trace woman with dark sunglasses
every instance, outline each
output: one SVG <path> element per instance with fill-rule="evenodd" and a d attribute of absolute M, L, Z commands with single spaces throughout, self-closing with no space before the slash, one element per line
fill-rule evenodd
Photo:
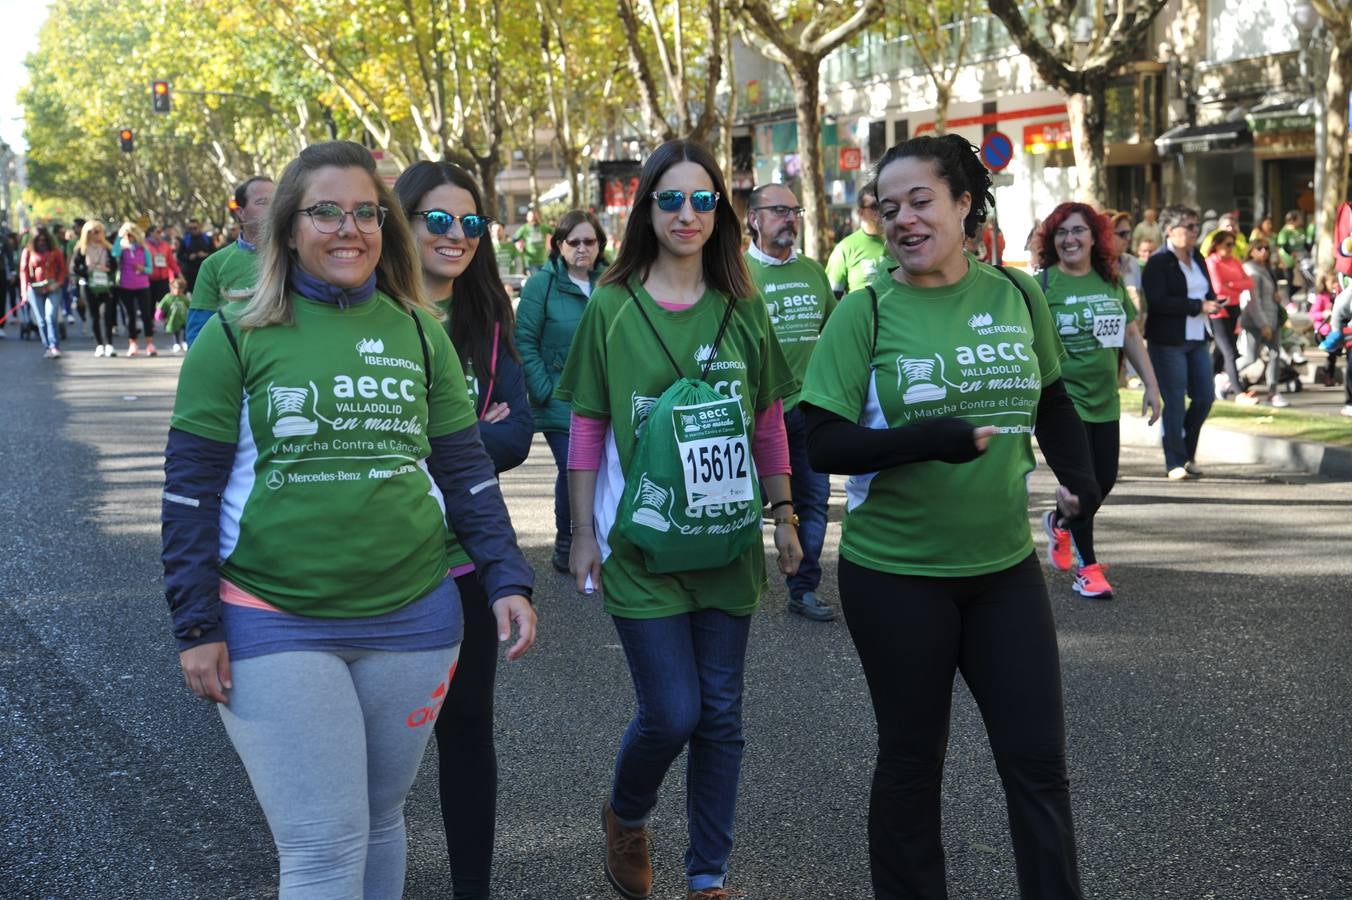
<path fill-rule="evenodd" d="M 528 455 L 534 429 L 521 367 L 513 340 L 513 317 L 510 302 L 498 273 L 479 186 L 468 172 L 452 163 L 419 161 L 403 172 L 393 189 L 411 226 L 426 293 L 447 313 L 450 336 L 465 373 L 469 397 L 479 419 L 479 433 L 498 474 L 521 464 Z M 436 723 L 440 799 L 452 874 L 453 899 L 489 898 L 496 812 L 497 763 L 493 735 L 493 701 L 498 639 L 494 618 L 478 574 L 452 530 L 449 534 L 448 561 L 464 606 L 464 635 L 457 668 Z"/>
<path fill-rule="evenodd" d="M 724 899 L 743 746 L 741 702 L 749 624 L 767 584 L 755 479 L 758 474 L 773 515 L 780 571 L 792 575 L 801 559 L 792 506 L 782 399 L 797 387 L 741 253 L 742 229 L 729 203 L 721 170 L 707 149 L 690 141 L 670 141 L 660 146 L 644 165 L 620 252 L 586 306 L 555 397 L 572 404 L 568 467 L 572 516 L 571 568 L 580 594 L 602 588 L 633 679 L 638 709 L 622 739 L 603 814 L 606 844 L 605 874 L 623 898 L 646 898 L 653 891 L 646 824 L 668 770 L 688 745 L 687 788 L 688 842 L 685 873 L 689 900 Z M 650 414 L 662 395 L 696 377 L 721 399 L 690 408 L 682 426 L 698 429 L 696 411 L 715 407 L 736 438 L 709 441 L 714 451 L 733 446 L 756 464 L 733 474 L 724 466 L 714 481 L 652 473 L 674 473 L 677 451 L 665 443 L 666 458 L 644 457 L 639 434 L 674 427 Z M 640 523 L 662 534 L 681 534 L 694 517 L 718 526 L 729 548 L 755 538 L 719 565 L 697 556 L 667 574 L 658 574 L 631 537 Z M 661 510 L 621 505 L 628 483 L 661 502 Z"/>
<path fill-rule="evenodd" d="M 543 434 L 557 465 L 554 504 L 556 535 L 550 564 L 559 572 L 568 574 L 571 540 L 567 477 L 569 406 L 554 396 L 577 327 L 604 265 L 602 258 L 608 240 L 594 213 L 574 209 L 561 217 L 553 235 L 549 259 L 523 286 L 517 310 L 517 344 L 521 356 L 536 429 Z"/>

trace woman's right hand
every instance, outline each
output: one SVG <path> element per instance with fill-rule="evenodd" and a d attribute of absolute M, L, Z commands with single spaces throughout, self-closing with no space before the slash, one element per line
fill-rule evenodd
<path fill-rule="evenodd" d="M 1202 313 L 1210 315 L 1219 312 L 1221 308 L 1220 304 L 1216 301 L 1212 300 L 1202 300 Z"/>
<path fill-rule="evenodd" d="M 187 685 L 198 698 L 228 705 L 227 691 L 232 688 L 232 681 L 228 650 L 225 642 L 217 641 L 196 646 L 180 652 L 180 663 Z"/>
<path fill-rule="evenodd" d="M 984 453 L 988 446 L 991 437 L 1000 431 L 996 426 L 984 426 L 973 429 L 973 439 L 978 453 Z"/>
<path fill-rule="evenodd" d="M 573 532 L 570 553 L 570 573 L 574 576 L 576 589 L 579 594 L 592 594 L 601 587 L 601 557 L 598 543 L 592 529 L 585 528 Z"/>

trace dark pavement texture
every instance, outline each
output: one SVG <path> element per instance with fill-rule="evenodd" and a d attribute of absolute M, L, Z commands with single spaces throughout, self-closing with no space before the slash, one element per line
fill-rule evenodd
<path fill-rule="evenodd" d="M 1346 575 L 1352 555 L 1352 486 L 1243 466 L 1210 466 L 1200 482 L 1171 483 L 1159 478 L 1156 452 L 1125 451 L 1122 480 L 1099 518 L 1099 547 L 1119 599 L 1088 602 L 1072 593 L 1068 575 L 1046 568 L 1060 633 L 1074 802 L 1085 892 L 1093 898 L 1352 898 L 1352 631 Z M 0 453 L 7 460 L 0 495 L 0 897 L 251 898 L 275 895 L 275 857 L 266 825 L 215 713 L 182 686 L 162 593 L 158 555 L 162 452 L 178 365 L 174 358 L 95 360 L 88 341 L 72 340 L 62 361 L 43 361 L 34 342 L 0 341 Z M 538 439 L 530 460 L 503 480 L 522 543 L 539 574 L 540 643 L 523 661 L 500 666 L 497 700 L 501 779 L 495 895 L 502 898 L 606 898 L 598 815 L 618 740 L 632 710 L 632 694 L 616 636 L 597 599 L 581 599 L 550 569 L 552 462 Z M 746 689 L 746 755 L 730 884 L 748 898 L 868 898 L 865 820 L 875 735 L 866 687 L 844 622 L 816 625 L 787 614 L 782 583 L 775 582 L 753 625 Z M 1018 894 L 1001 793 L 977 709 L 959 681 L 945 778 L 945 831 L 953 898 L 1013 898 Z M 409 800 L 408 898 L 450 896 L 431 753 Z M 677 762 L 652 821 L 658 900 L 683 897 L 683 764 Z M 1043 468 L 1033 476 L 1033 514 L 1050 504 L 1051 481 Z M 834 552 L 822 595 L 835 603 Z"/>

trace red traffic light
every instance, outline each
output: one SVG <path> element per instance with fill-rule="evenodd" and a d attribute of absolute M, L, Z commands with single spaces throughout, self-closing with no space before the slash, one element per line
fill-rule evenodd
<path fill-rule="evenodd" d="M 134 148 L 134 132 L 130 129 L 123 128 L 119 132 L 119 139 L 122 152 L 133 152 Z"/>
<path fill-rule="evenodd" d="M 169 90 L 168 83 L 163 81 L 155 81 L 153 87 L 153 89 L 156 94 L 167 94 Z"/>

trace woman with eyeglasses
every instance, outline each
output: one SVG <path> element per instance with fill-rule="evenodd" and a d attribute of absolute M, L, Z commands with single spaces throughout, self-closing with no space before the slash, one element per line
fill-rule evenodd
<path fill-rule="evenodd" d="M 520 465 L 528 455 L 534 429 L 522 369 L 512 338 L 512 308 L 498 272 L 478 183 L 465 169 L 451 163 L 418 161 L 403 172 L 393 189 L 411 226 L 426 292 L 448 316 L 449 335 L 465 373 L 469 398 L 479 419 L 479 433 L 498 474 Z M 497 764 L 493 728 L 493 705 L 497 658 L 497 632 L 483 582 L 452 528 L 448 536 L 448 562 L 464 607 L 464 633 L 457 668 L 436 723 L 440 799 L 455 900 L 489 898 L 496 815 Z"/>
<path fill-rule="evenodd" d="M 1143 327 L 1145 316 L 1140 294 L 1141 262 L 1132 251 L 1131 240 L 1134 229 L 1130 213 L 1123 211 L 1104 213 L 1109 216 L 1111 246 L 1117 260 L 1119 275 L 1130 299 L 1136 308 L 1136 323 L 1138 330 Z"/>
<path fill-rule="evenodd" d="M 1141 412 L 1153 426 L 1160 414 L 1162 404 L 1156 379 L 1136 320 L 1137 314 L 1117 265 L 1130 236 L 1130 225 L 1097 213 L 1089 204 L 1069 202 L 1057 206 L 1043 223 L 1040 241 L 1040 272 L 1038 276 L 1067 356 L 1061 365 L 1062 379 L 1086 433 L 1101 499 L 1106 499 L 1116 482 L 1120 450 L 1120 407 L 1117 379 L 1120 355 L 1125 353 L 1145 386 Z M 1083 597 L 1108 600 L 1114 596 L 1103 565 L 1098 562 L 1094 540 L 1095 517 L 1091 514 L 1060 528 L 1054 511 L 1043 515 L 1043 525 L 1049 539 L 1048 556 L 1055 569 L 1074 572 L 1073 589 Z M 1126 237 L 1110 232 L 1113 227 L 1126 231 Z"/>
<path fill-rule="evenodd" d="M 1223 370 L 1226 384 L 1215 388 L 1217 401 L 1238 396 L 1243 388 L 1237 363 L 1241 305 L 1245 295 L 1252 292 L 1254 284 L 1239 258 L 1235 256 L 1236 239 L 1234 233 L 1219 227 L 1207 235 L 1201 245 L 1213 291 L 1218 305 L 1217 311 L 1210 316 L 1210 329 L 1215 345 L 1212 362 L 1218 370 Z"/>
<path fill-rule="evenodd" d="M 567 476 L 569 405 L 554 396 L 576 331 L 588 301 L 604 268 L 603 256 L 608 238 L 595 215 L 587 211 L 573 209 L 560 219 L 553 235 L 549 259 L 523 286 L 517 310 L 517 343 L 521 354 L 536 430 L 542 432 L 553 456 L 558 472 L 555 485 L 554 508 L 556 533 L 550 564 L 559 572 L 568 574 L 571 539 Z"/>
<path fill-rule="evenodd" d="M 534 641 L 530 569 L 521 555 L 478 428 L 457 353 L 424 292 L 416 244 L 403 214 L 362 145 L 337 141 L 311 145 L 286 167 L 262 232 L 258 287 L 248 304 L 228 304 L 206 322 L 183 364 L 166 455 L 163 527 L 165 582 L 185 679 L 196 696 L 213 701 L 246 769 L 279 851 L 281 897 L 400 897 L 407 856 L 403 805 L 455 672 L 462 631 L 461 596 L 447 569 L 447 519 L 474 563 L 485 590 L 473 602 L 492 603 L 500 641 L 515 623 L 520 637 L 507 655 L 517 659 Z"/>
<path fill-rule="evenodd" d="M 1213 367 L 1207 341 L 1207 318 L 1219 309 L 1204 260 L 1198 250 L 1198 215 L 1195 209 L 1177 205 L 1164 208 L 1159 219 L 1166 243 L 1149 258 L 1142 272 L 1142 291 L 1149 313 L 1145 333 L 1149 357 L 1154 370 L 1163 401 L 1161 437 L 1167 477 L 1173 481 L 1198 477 L 1202 472 L 1194 462 L 1201 430 L 1214 400 Z"/>
<path fill-rule="evenodd" d="M 711 153 L 698 143 L 676 140 L 662 144 L 644 164 L 620 252 L 586 305 L 555 397 L 572 405 L 568 460 L 572 522 L 571 568 L 580 594 L 600 589 L 623 646 L 636 693 L 637 711 L 620 743 L 611 786 L 602 810 L 606 843 L 605 873 L 621 897 L 645 898 L 653 891 L 646 825 L 669 768 L 688 745 L 686 886 L 689 900 L 724 900 L 743 747 L 741 700 L 750 620 L 766 588 L 765 554 L 760 534 L 761 507 L 755 485 L 758 475 L 775 518 L 774 536 L 781 572 L 792 574 L 801 559 L 792 507 L 782 401 L 796 386 L 740 252 L 742 229 L 726 197 L 725 179 Z M 677 540 L 695 518 L 718 530 L 723 545 L 743 547 L 715 566 L 704 556 L 683 559 L 676 570 L 658 575 L 637 543 L 639 526 Z M 651 429 L 673 429 L 676 420 L 704 436 L 700 421 L 718 422 L 714 435 L 700 442 L 703 469 L 666 444 L 670 457 L 643 459 Z M 702 380 L 722 398 L 656 424 L 649 411 L 685 378 Z M 622 520 L 626 494 L 650 503 Z M 743 465 L 707 465 L 710 458 L 742 459 Z"/>

